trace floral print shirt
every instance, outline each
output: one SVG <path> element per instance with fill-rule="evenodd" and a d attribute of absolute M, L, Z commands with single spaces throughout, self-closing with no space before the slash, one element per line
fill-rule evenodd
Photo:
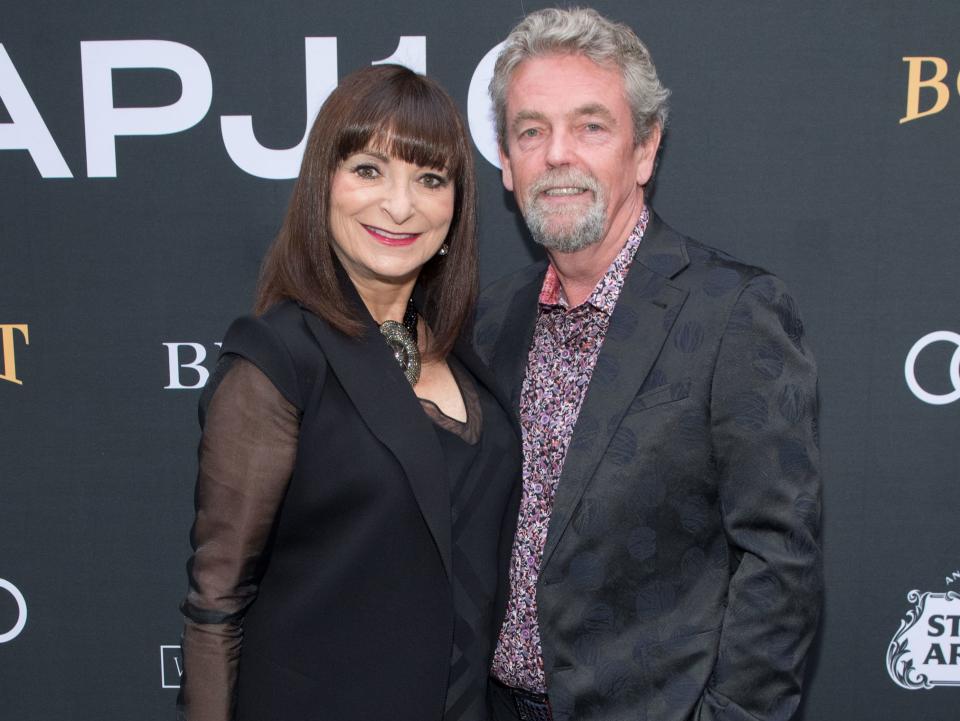
<path fill-rule="evenodd" d="M 585 302 L 571 309 L 562 294 L 559 279 L 553 265 L 548 267 L 539 298 L 538 314 L 520 399 L 523 454 L 523 491 L 510 568 L 511 592 L 492 665 L 492 674 L 506 685 L 539 693 L 546 692 L 536 597 L 536 588 L 556 490 L 571 437 L 615 306 L 631 263 L 642 239 L 650 213 L 644 208 L 639 221 L 619 253 Z"/>

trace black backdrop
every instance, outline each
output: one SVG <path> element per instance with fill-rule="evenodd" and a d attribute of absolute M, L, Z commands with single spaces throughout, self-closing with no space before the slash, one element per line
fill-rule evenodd
<path fill-rule="evenodd" d="M 200 354 L 209 369 L 228 321 L 248 309 L 260 257 L 278 227 L 292 181 L 259 177 L 241 168 L 225 147 L 222 116 L 251 116 L 256 141 L 268 148 L 293 148 L 303 136 L 307 110 L 305 50 L 314 54 L 314 95 L 349 71 L 391 56 L 405 35 L 406 58 L 443 83 L 466 112 L 474 69 L 533 2 L 288 3 L 4 0 L 0 19 L 0 445 L 0 714 L 16 721 L 171 719 L 177 679 L 178 603 L 184 592 L 195 456 L 197 388 L 204 372 L 191 368 Z M 653 200 L 658 211 L 678 229 L 782 275 L 797 296 L 821 370 L 827 601 L 802 714 L 804 720 L 947 721 L 957 718 L 960 640 L 948 617 L 960 615 L 960 547 L 956 521 L 960 507 L 960 311 L 957 239 L 960 6 L 953 2 L 618 2 L 596 2 L 598 10 L 632 25 L 649 45 L 673 98 L 673 113 Z M 490 282 L 533 257 L 494 167 L 479 154 L 483 282 Z M 470 118 L 475 134 L 483 135 L 483 107 Z M 911 68 L 915 69 L 916 108 L 909 110 Z"/>

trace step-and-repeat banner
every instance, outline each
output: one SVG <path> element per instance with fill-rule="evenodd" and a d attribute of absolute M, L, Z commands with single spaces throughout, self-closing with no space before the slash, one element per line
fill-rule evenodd
<path fill-rule="evenodd" d="M 482 274 L 486 284 L 536 256 L 498 175 L 485 90 L 498 44 L 523 13 L 544 5 L 536 2 L 260 3 L 241 1 L 87 3 L 8 0 L 0 14 L 0 716 L 18 721 L 171 719 L 181 666 L 178 650 L 198 434 L 196 406 L 229 321 L 250 309 L 259 260 L 281 221 L 311 117 L 342 75 L 374 62 L 399 61 L 442 81 L 467 115 L 476 148 L 481 192 Z M 823 469 L 825 489 L 826 606 L 801 715 L 806 721 L 951 721 L 960 706 L 960 236 L 960 6 L 951 0 L 924 3 L 699 1 L 679 3 L 619 0 L 595 4 L 601 12 L 631 24 L 649 45 L 672 98 L 673 111 L 652 203 L 672 226 L 784 277 L 801 307 L 821 371 Z"/>

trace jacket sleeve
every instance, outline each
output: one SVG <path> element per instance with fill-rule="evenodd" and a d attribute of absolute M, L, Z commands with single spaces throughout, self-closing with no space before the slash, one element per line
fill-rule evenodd
<path fill-rule="evenodd" d="M 192 721 L 228 721 L 234 717 L 237 667 L 241 652 L 243 615 L 256 596 L 265 561 L 264 549 L 293 469 L 299 430 L 299 412 L 255 363 L 235 355 L 221 356 L 205 411 L 195 498 L 196 516 L 191 535 L 194 553 L 188 564 L 189 590 L 181 608 L 186 621 L 181 645 L 184 664 L 177 718 Z"/>
<path fill-rule="evenodd" d="M 820 485 L 817 428 L 817 380 L 815 363 L 803 340 L 803 327 L 794 301 L 779 279 L 766 274 L 752 279 L 744 288 L 729 317 L 716 361 L 711 398 L 712 433 L 724 527 L 736 567 L 730 584 L 715 668 L 694 717 L 700 721 L 770 721 L 790 718 L 799 703 L 805 657 L 816 628 L 821 604 Z"/>

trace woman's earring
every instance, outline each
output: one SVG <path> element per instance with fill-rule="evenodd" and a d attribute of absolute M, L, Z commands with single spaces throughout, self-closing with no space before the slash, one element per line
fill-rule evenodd
<path fill-rule="evenodd" d="M 449 246 L 447 243 L 443 243 L 437 252 L 437 255 L 443 257 L 447 255 L 449 251 Z"/>

